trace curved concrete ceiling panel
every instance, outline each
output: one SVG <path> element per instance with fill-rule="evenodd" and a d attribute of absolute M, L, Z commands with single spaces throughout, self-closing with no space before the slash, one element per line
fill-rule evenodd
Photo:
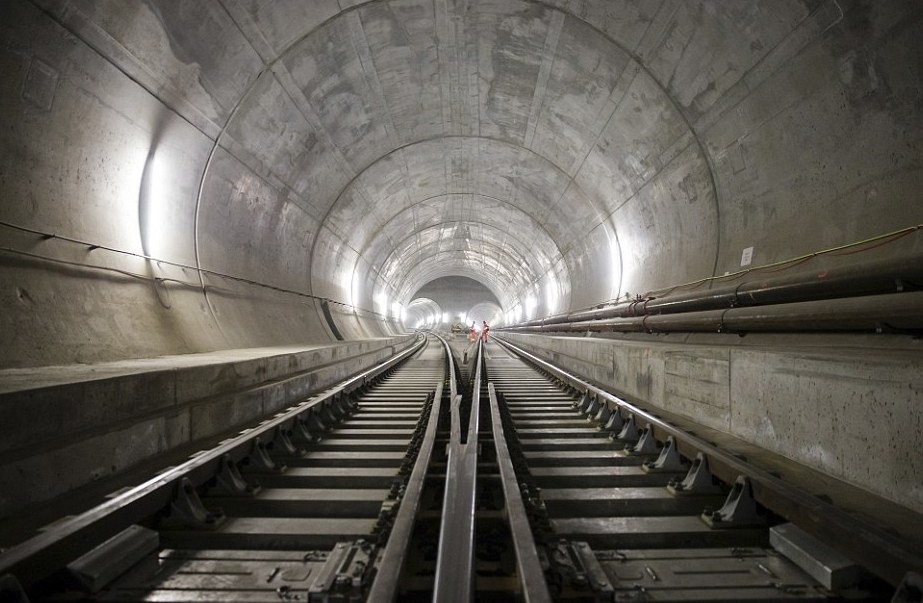
<path fill-rule="evenodd" d="M 200 265 L 204 268 L 255 280 L 265 284 L 295 291 L 309 291 L 309 256 L 318 226 L 299 204 L 294 202 L 281 191 L 247 169 L 233 156 L 219 149 L 209 164 L 198 215 L 198 242 Z M 228 236 L 234 237 L 235 244 L 228 245 Z"/>
<path fill-rule="evenodd" d="M 512 301 L 514 292 L 522 290 L 538 280 L 550 267 L 532 264 L 542 259 L 535 250 L 518 241 L 498 240 L 505 234 L 493 230 L 489 225 L 461 223 L 449 227 L 453 230 L 464 229 L 472 233 L 471 239 L 463 239 L 453 235 L 443 236 L 445 229 L 438 227 L 419 232 L 415 240 L 396 246 L 393 255 L 387 259 L 379 273 L 386 282 L 396 283 L 395 290 L 398 299 L 402 299 L 426 283 L 419 275 L 431 259 L 439 257 L 438 265 L 443 273 L 439 276 L 450 276 L 462 266 L 470 267 L 488 287 L 504 304 Z M 405 248 L 413 246 L 410 252 Z"/>
<path fill-rule="evenodd" d="M 497 140 L 451 137 L 414 144 L 392 153 L 360 175 L 334 205 L 317 240 L 320 245 L 348 246 L 386 277 L 389 288 L 410 293 L 424 283 L 410 279 L 405 284 L 390 280 L 404 275 L 380 269 L 384 262 L 392 264 L 403 255 L 413 263 L 422 258 L 420 247 L 431 244 L 434 234 L 466 239 L 469 247 L 476 250 L 485 243 L 515 251 L 497 258 L 513 264 L 503 272 L 526 270 L 530 277 L 508 281 L 499 297 L 510 300 L 516 293 L 509 288 L 515 283 L 531 284 L 562 260 L 564 252 L 598 223 L 599 217 L 589 203 L 559 170 L 529 150 Z M 321 254 L 314 254 L 315 289 L 325 288 L 320 277 L 332 274 L 319 263 L 327 259 Z M 460 263 L 444 265 L 446 275 L 461 267 Z M 332 283 L 344 283 L 349 279 L 334 276 Z"/>
<path fill-rule="evenodd" d="M 642 186 L 658 178 L 673 157 L 696 143 L 672 100 L 618 41 L 577 17 L 586 7 L 569 13 L 535 2 L 478 2 L 474 11 L 451 2 L 366 2 L 353 9 L 306 21 L 301 34 L 272 8 L 230 11 L 237 21 L 250 24 L 240 29 L 270 67 L 251 77 L 229 117 L 205 177 L 199 204 L 201 257 L 209 260 L 209 233 L 224 229 L 205 222 L 222 213 L 254 213 L 254 201 L 239 203 L 253 177 L 266 183 L 257 203 L 291 214 L 289 242 L 272 241 L 254 254 L 253 273 L 266 275 L 265 264 L 299 249 L 301 241 L 316 234 L 308 272 L 293 258 L 268 270 L 281 276 L 273 282 L 303 289 L 303 279 L 309 271 L 314 293 L 358 304 L 366 304 L 373 291 L 353 300 L 356 266 L 362 261 L 374 274 L 382 273 L 381 256 L 391 257 L 405 232 L 425 227 L 441 213 L 440 221 L 473 222 L 520 228 L 522 240 L 550 240 L 556 250 L 526 264 L 561 267 L 558 281 L 569 281 L 582 264 L 621 262 L 615 229 Z M 457 203 L 467 194 L 507 203 L 527 217 L 511 220 L 506 210 Z M 530 272 L 528 278 L 509 281 L 500 297 L 512 300 L 525 292 L 511 290 L 512 282 L 529 287 L 544 275 Z M 607 233 L 603 249 L 586 249 L 586 234 L 601 226 Z M 265 236 L 238 221 L 244 238 L 255 248 Z M 236 176 L 221 168 L 225 153 L 244 166 Z M 405 291 L 421 285 L 385 281 L 384 289 Z M 174 9 L 157 9 L 165 26 L 179 17 Z M 193 41 L 171 40 L 191 56 L 197 51 Z M 460 270 L 467 256 L 458 256 L 444 273 Z M 418 258 L 421 250 L 410 245 L 401 252 Z M 628 257 L 654 257 L 639 248 Z M 701 204 L 714 203 L 714 193 L 705 193 Z M 239 90 L 246 77 L 239 75 L 232 82 Z M 522 263 L 513 254 L 498 261 Z M 504 267 L 502 274 L 514 274 L 520 267 Z M 620 285 L 608 282 L 603 297 Z M 219 18 L 209 13 L 201 16 L 208 23 Z M 277 10 L 299 10 L 280 3 Z M 264 220 L 251 219 L 256 230 Z"/>
<path fill-rule="evenodd" d="M 408 325 L 417 328 L 427 325 L 435 324 L 441 321 L 443 312 L 441 306 L 432 299 L 424 297 L 419 297 L 412 300 L 405 309 L 405 315 L 404 319 Z"/>
<path fill-rule="evenodd" d="M 172 309 L 154 305 L 130 320 L 130 334 L 166 320 L 204 334 L 149 347 L 164 352 L 223 346 L 218 331 L 235 329 L 208 295 L 215 276 L 195 275 L 195 268 L 218 271 L 238 280 L 221 304 L 225 316 L 252 316 L 268 297 L 279 297 L 277 316 L 292 313 L 280 340 L 300 322 L 299 339 L 318 332 L 300 313 L 311 294 L 372 311 L 376 298 L 404 304 L 426 280 L 458 274 L 488 282 L 507 312 L 519 305 L 557 312 L 740 269 L 743 257 L 757 265 L 844 244 L 923 222 L 917 191 L 923 188 L 919 94 L 923 81 L 918 42 L 923 26 L 914 0 L 845 3 L 828 0 L 749 0 L 744 2 L 629 0 L 282 0 L 255 3 L 232 0 L 8 0 L 4 5 L 0 61 L 10 85 L 0 92 L 3 115 L 12 117 L 4 140 L 3 219 L 10 224 L 115 247 L 103 269 L 124 269 L 123 251 L 186 264 Z M 73 304 L 55 309 L 52 323 L 86 322 Z M 131 335 L 117 334 L 112 353 L 135 349 Z M 12 324 L 32 325 L 28 309 L 10 310 Z M 71 262 L 80 253 L 56 250 Z M 254 318 L 252 333 L 267 330 Z M 905 253 L 894 245 L 881 253 Z"/>
<path fill-rule="evenodd" d="M 323 225 L 341 236 L 360 237 L 372 235 L 370 231 L 357 229 L 358 219 L 374 220 L 384 225 L 404 210 L 444 195 L 475 195 L 494 198 L 532 215 L 550 237 L 563 243 L 581 235 L 581 224 L 574 222 L 578 217 L 586 221 L 598 220 L 599 216 L 587 199 L 556 166 L 531 150 L 502 141 L 491 139 L 467 137 L 445 137 L 404 147 L 384 157 L 357 177 L 337 200 L 326 217 Z M 453 215 L 458 218 L 467 214 L 464 208 L 458 208 Z M 363 248 L 365 241 L 359 237 L 357 248 Z M 561 202 L 563 198 L 574 202 L 570 205 Z"/>

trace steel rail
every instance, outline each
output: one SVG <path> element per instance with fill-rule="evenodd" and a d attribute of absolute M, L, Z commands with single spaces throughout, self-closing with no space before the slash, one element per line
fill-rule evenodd
<path fill-rule="evenodd" d="M 441 336 L 434 333 L 435 336 L 442 342 L 446 352 L 447 358 L 447 363 L 449 374 L 449 383 L 451 400 L 454 400 L 458 394 L 458 386 L 456 376 L 456 367 L 450 346 L 446 340 Z"/>
<path fill-rule="evenodd" d="M 483 344 L 479 341 L 469 420 L 466 440 L 462 443 L 459 406 L 460 396 L 453 401 L 443 504 L 440 528 L 440 541 L 434 587 L 433 601 L 441 603 L 467 603 L 474 599 L 474 544 L 479 418 L 479 407 Z"/>
<path fill-rule="evenodd" d="M 517 560 L 517 569 L 520 581 L 522 599 L 528 603 L 550 603 L 552 599 L 534 540 L 518 481 L 507 445 L 494 384 L 488 383 L 493 438 L 505 502 L 507 516 Z"/>
<path fill-rule="evenodd" d="M 250 454 L 258 437 L 262 443 L 272 442 L 279 428 L 287 428 L 302 414 L 333 403 L 341 396 L 352 392 L 419 351 L 427 341 L 422 338 L 416 345 L 318 395 L 258 425 L 175 467 L 171 468 L 88 511 L 60 522 L 50 529 L 0 554 L 0 576 L 11 573 L 25 588 L 47 577 L 87 550 L 162 509 L 173 501 L 182 480 L 186 478 L 195 486 L 203 484 L 215 475 L 226 456 L 236 463 Z"/>
<path fill-rule="evenodd" d="M 700 451 L 706 458 L 710 472 L 729 483 L 734 483 L 741 474 L 751 479 L 753 497 L 764 506 L 845 554 L 856 562 L 894 586 L 899 585 L 907 572 L 923 573 L 923 556 L 913 544 L 891 535 L 861 516 L 846 511 L 778 478 L 773 475 L 746 462 L 630 403 L 594 385 L 545 361 L 517 346 L 496 338 L 504 347 L 565 382 L 604 401 L 610 410 L 623 409 L 651 425 L 656 438 L 662 442 L 668 436 L 673 436 L 679 452 L 691 459 Z"/>
<path fill-rule="evenodd" d="M 368 593 L 367 600 L 377 602 L 387 602 L 396 600 L 401 574 L 407 558 L 409 545 L 421 502 L 425 479 L 432 457 L 441 411 L 441 403 L 445 385 L 441 381 L 435 390 L 433 402 L 424 438 L 412 471 L 405 488 L 395 520 L 378 566 L 376 576 Z M 457 388 L 452 353 L 447 342 L 441 337 L 436 335 L 445 348 L 449 378 L 450 399 L 454 401 Z"/>

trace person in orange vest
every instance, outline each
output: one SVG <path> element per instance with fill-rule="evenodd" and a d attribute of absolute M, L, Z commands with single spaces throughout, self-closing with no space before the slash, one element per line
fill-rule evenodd
<path fill-rule="evenodd" d="M 483 321 L 482 331 L 481 332 L 482 339 L 485 343 L 488 341 L 488 337 L 489 325 L 485 322 L 487 321 Z"/>
<path fill-rule="evenodd" d="M 475 342 L 477 338 L 477 334 L 475 326 L 475 322 L 473 321 L 469 331 L 469 341 L 471 342 Z"/>

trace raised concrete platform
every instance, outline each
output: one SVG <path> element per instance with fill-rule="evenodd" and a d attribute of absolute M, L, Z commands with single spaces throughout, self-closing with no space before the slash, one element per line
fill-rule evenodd
<path fill-rule="evenodd" d="M 0 423 L 5 434 L 0 443 L 0 518 L 86 485 L 121 473 L 153 457 L 209 441 L 276 412 L 410 346 L 415 340 L 414 335 L 317 345 L 257 348 L 82 365 L 0 370 Z"/>
<path fill-rule="evenodd" d="M 903 336 L 779 336 L 681 335 L 586 337 L 496 333 L 500 337 L 655 412 L 685 419 L 703 428 L 698 433 L 709 440 L 726 434 L 749 444 L 748 458 L 762 450 L 791 460 L 807 468 L 852 484 L 916 513 L 923 513 L 923 457 L 918 453 L 923 424 L 923 341 Z M 830 484 L 817 484 L 819 494 Z"/>

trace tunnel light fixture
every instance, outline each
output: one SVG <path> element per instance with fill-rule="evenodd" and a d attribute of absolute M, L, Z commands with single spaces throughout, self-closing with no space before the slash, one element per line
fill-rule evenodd
<path fill-rule="evenodd" d="M 443 313 L 442 316 L 442 322 L 444 323 L 448 323 L 449 321 L 449 314 L 447 313 Z"/>
<path fill-rule="evenodd" d="M 387 294 L 383 292 L 380 292 L 373 295 L 373 300 L 375 307 L 375 311 L 380 314 L 387 318 L 389 311 L 388 298 Z"/>

